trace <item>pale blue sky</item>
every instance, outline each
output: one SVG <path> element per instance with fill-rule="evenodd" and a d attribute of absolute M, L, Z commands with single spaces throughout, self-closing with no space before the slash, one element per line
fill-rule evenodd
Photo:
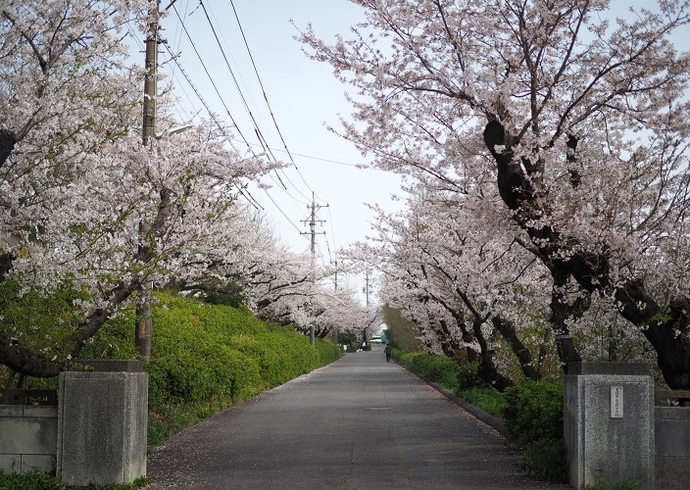
<path fill-rule="evenodd" d="M 265 180 L 274 187 L 266 193 L 258 189 L 251 189 L 252 196 L 261 203 L 275 233 L 296 251 L 309 250 L 309 238 L 299 233 L 310 231 L 303 221 L 308 218 L 312 190 L 317 195 L 317 204 L 330 206 L 320 210 L 318 218 L 327 221 L 319 226 L 317 254 L 322 264 L 334 260 L 336 250 L 371 235 L 369 223 L 373 216 L 364 203 L 378 203 L 388 210 L 400 209 L 401 204 L 390 200 L 390 193 L 399 193 L 400 178 L 377 170 L 362 170 L 354 167 L 363 160 L 350 144 L 324 129 L 324 121 L 338 127 L 338 114 L 349 115 L 350 108 L 343 95 L 346 89 L 332 76 L 330 66 L 310 60 L 302 53 L 300 44 L 293 38 L 311 22 L 318 36 L 328 40 L 338 32 L 347 37 L 350 27 L 362 19 L 362 8 L 347 0 L 234 0 L 234 5 L 276 120 L 299 171 L 292 167 L 281 173 L 281 179 L 288 189 L 284 191 L 276 176 Z M 267 108 L 237 23 L 230 0 L 206 0 L 204 4 L 249 107 L 260 130 L 279 159 L 288 159 Z M 249 142 L 254 145 L 258 142 L 249 116 L 198 0 L 175 0 L 175 6 L 234 119 Z M 179 55 L 179 62 L 208 105 L 226 121 L 230 119 L 210 82 L 173 9 L 169 9 L 167 17 L 163 19 L 161 37 L 167 40 L 171 50 Z M 182 100 L 180 120 L 188 119 L 196 111 L 203 117 L 208 117 L 204 108 L 178 68 L 168 61 L 168 52 L 162 46 L 160 59 L 162 71 L 172 79 Z M 611 5 L 616 15 L 626 15 L 626 6 L 646 3 L 638 0 L 614 0 Z M 349 282 L 352 288 L 361 292 L 363 278 L 352 277 Z M 161 9 L 167 8 L 171 0 L 161 0 Z M 237 148 L 246 149 L 245 142 L 236 141 Z"/>
<path fill-rule="evenodd" d="M 361 8 L 346 0 L 234 0 L 234 5 L 277 123 L 299 171 L 292 167 L 280 175 L 288 190 L 283 190 L 276 177 L 265 180 L 274 187 L 267 193 L 254 189 L 251 194 L 261 203 L 277 234 L 296 251 L 308 250 L 310 241 L 299 233 L 309 229 L 302 221 L 308 218 L 312 190 L 317 198 L 317 204 L 329 206 L 320 210 L 318 218 L 326 220 L 318 229 L 318 253 L 321 261 L 335 260 L 335 250 L 366 237 L 372 215 L 364 204 L 377 202 L 391 209 L 397 209 L 400 205 L 390 203 L 389 194 L 399 192 L 399 178 L 376 170 L 361 170 L 353 166 L 363 160 L 350 144 L 326 130 L 324 121 L 338 126 L 337 114 L 349 114 L 350 109 L 344 97 L 345 88 L 336 81 L 329 66 L 308 59 L 301 51 L 302 47 L 293 37 L 311 22 L 319 36 L 330 40 L 336 33 L 348 34 L 349 27 L 362 19 Z M 204 4 L 249 107 L 263 135 L 279 159 L 288 159 L 273 123 L 248 55 L 230 0 L 207 0 Z M 249 142 L 257 143 L 252 123 L 209 25 L 206 14 L 197 0 L 176 0 L 175 5 L 233 117 Z M 179 62 L 211 108 L 229 122 L 229 117 L 180 24 L 177 14 L 171 8 L 162 23 L 162 35 L 174 52 L 180 53 Z M 185 109 L 180 118 L 190 117 L 193 108 L 206 118 L 205 109 L 178 69 L 170 63 L 161 65 L 161 71 L 173 77 Z M 170 57 L 161 49 L 161 63 Z M 246 149 L 245 142 L 236 142 L 238 148 Z M 170 2 L 163 0 L 160 9 L 165 9 Z"/>

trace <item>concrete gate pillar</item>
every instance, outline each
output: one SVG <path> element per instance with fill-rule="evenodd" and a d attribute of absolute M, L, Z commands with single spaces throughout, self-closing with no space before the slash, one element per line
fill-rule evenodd
<path fill-rule="evenodd" d="M 601 483 L 613 484 L 628 481 L 635 481 L 640 489 L 654 490 L 654 387 L 649 367 L 642 364 L 612 363 L 574 363 L 569 365 L 568 374 L 565 378 L 564 433 L 568 459 L 570 467 L 570 485 L 579 490 Z"/>
<path fill-rule="evenodd" d="M 103 369 L 112 371 L 74 371 L 61 373 L 59 380 L 57 473 L 62 482 L 73 485 L 85 486 L 91 483 L 100 484 L 126 484 L 146 475 L 147 424 L 148 410 L 148 375 L 141 371 L 141 363 L 129 361 L 117 362 L 110 361 L 104 365 L 91 363 L 95 369 Z"/>

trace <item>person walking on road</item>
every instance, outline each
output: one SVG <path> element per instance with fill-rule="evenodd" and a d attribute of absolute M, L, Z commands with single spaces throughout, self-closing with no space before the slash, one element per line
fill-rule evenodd
<path fill-rule="evenodd" d="M 387 344 L 384 350 L 387 362 L 390 362 L 392 351 L 392 349 L 389 342 Z"/>

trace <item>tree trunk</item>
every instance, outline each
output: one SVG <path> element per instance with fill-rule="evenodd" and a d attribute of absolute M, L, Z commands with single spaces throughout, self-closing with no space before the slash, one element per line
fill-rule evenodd
<path fill-rule="evenodd" d="M 137 290 L 137 304 L 135 310 L 135 345 L 137 354 L 143 358 L 147 362 L 151 360 L 152 342 L 151 344 L 152 324 L 152 292 L 150 288 L 142 286 Z"/>
<path fill-rule="evenodd" d="M 4 332 L 0 331 L 0 363 L 17 372 L 27 374 L 31 376 L 44 378 L 56 376 L 60 373 L 61 369 L 59 365 L 54 361 L 49 360 L 39 353 L 24 347 L 16 341 L 5 336 Z"/>
<path fill-rule="evenodd" d="M 442 349 L 444 353 L 447 357 L 453 358 L 458 352 L 461 348 L 461 345 L 455 341 L 454 337 L 450 330 L 446 321 L 442 319 L 439 323 L 441 330 L 441 335 L 438 335 L 439 340 Z"/>
<path fill-rule="evenodd" d="M 589 292 L 596 291 L 613 295 L 617 301 L 619 314 L 639 328 L 657 352 L 659 367 L 669 387 L 673 389 L 690 389 L 690 340 L 687 335 L 690 328 L 690 298 L 686 297 L 671 299 L 667 312 L 647 293 L 642 279 L 633 278 L 623 282 L 614 282 L 610 276 L 609 259 L 606 251 L 593 253 L 583 249 L 582 244 L 573 237 L 564 238 L 559 231 L 549 226 L 534 226 L 533 223 L 539 223 L 546 212 L 537 200 L 535 191 L 519 164 L 515 162 L 510 147 L 511 139 L 501 124 L 492 120 L 486 127 L 484 134 L 485 143 L 497 163 L 498 174 L 497 179 L 499 192 L 503 201 L 514 213 L 514 219 L 529 235 L 547 266 L 551 266 L 565 275 L 573 277 L 583 289 Z M 495 145 L 506 145 L 506 149 L 498 153 Z M 576 143 L 568 146 L 573 150 Z M 571 344 L 561 343 L 567 347 Z"/>
<path fill-rule="evenodd" d="M 493 360 L 493 351 L 488 349 L 488 345 L 481 331 L 481 321 L 478 320 L 473 322 L 473 330 L 476 338 L 480 346 L 480 356 L 478 373 L 481 379 L 501 392 L 510 387 L 515 384 L 508 378 L 500 374 Z"/>
<path fill-rule="evenodd" d="M 537 369 L 535 369 L 532 356 L 529 350 L 521 341 L 518 337 L 514 326 L 512 323 L 498 317 L 494 317 L 492 321 L 494 328 L 509 342 L 512 351 L 518 359 L 523 373 L 528 378 L 536 381 L 542 379 Z"/>
<path fill-rule="evenodd" d="M 551 264 L 547 264 L 551 272 L 554 283 L 552 290 L 552 297 L 550 305 L 551 314 L 549 321 L 555 333 L 555 337 L 557 346 L 557 350 L 563 370 L 567 374 L 568 364 L 575 362 L 582 362 L 582 358 L 577 349 L 570 334 L 567 324 L 567 320 L 571 318 L 581 317 L 589 306 L 589 297 L 587 292 L 586 301 L 581 301 L 583 297 L 578 298 L 575 304 L 570 305 L 562 290 L 568 283 L 568 275 Z"/>
<path fill-rule="evenodd" d="M 9 157 L 13 149 L 16 142 L 16 136 L 9 131 L 4 129 L 0 129 L 0 167 L 2 167 Z"/>

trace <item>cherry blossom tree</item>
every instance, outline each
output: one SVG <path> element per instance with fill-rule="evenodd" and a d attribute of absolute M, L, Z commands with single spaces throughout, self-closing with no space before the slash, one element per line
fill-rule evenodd
<path fill-rule="evenodd" d="M 342 134 L 375 158 L 375 164 L 458 194 L 498 195 L 512 223 L 495 223 L 506 233 L 517 227 L 515 235 L 550 274 L 551 320 L 563 340 L 595 296 L 641 332 L 657 352 L 659 366 L 669 387 L 690 387 L 690 298 L 688 294 L 688 154 L 689 132 L 687 91 L 690 74 L 690 56 L 673 44 L 671 35 L 688 25 L 690 9 L 686 0 L 665 0 L 650 7 L 612 13 L 608 0 L 461 1 L 357 0 L 366 11 L 367 21 L 353 28 L 352 35 L 328 46 L 309 28 L 301 37 L 315 59 L 332 64 L 336 76 L 353 87 L 354 122 L 343 122 Z"/>
<path fill-rule="evenodd" d="M 311 258 L 305 254 L 292 254 L 279 248 L 277 253 L 272 255 L 273 259 L 267 262 L 257 261 L 252 268 L 247 284 L 249 299 L 248 304 L 255 310 L 258 317 L 268 321 L 284 325 L 291 325 L 306 335 L 310 335 L 313 326 L 315 338 L 324 338 L 330 334 L 349 332 L 361 332 L 364 327 L 365 308 L 357 302 L 352 291 L 345 289 L 332 290 L 332 286 L 328 280 L 334 271 L 331 267 L 317 267 L 312 271 Z"/>
<path fill-rule="evenodd" d="M 451 193 L 438 189 L 434 192 L 427 186 L 417 186 L 407 191 L 411 195 L 407 211 L 391 216 L 381 211 L 376 225 L 379 236 L 374 242 L 376 246 L 359 245 L 365 251 L 359 252 L 377 266 L 385 278 L 381 293 L 385 303 L 401 309 L 403 315 L 412 320 L 422 329 L 429 350 L 434 351 L 436 345 L 446 355 L 461 362 L 466 359 L 478 362 L 480 375 L 501 390 L 513 382 L 501 372 L 494 357 L 499 336 L 509 345 L 525 376 L 538 380 L 540 373 L 532 355 L 518 335 L 518 330 L 545 331 L 544 322 L 536 330 L 533 318 L 542 316 L 547 304 L 544 294 L 546 269 L 533 266 L 537 259 L 510 234 L 498 235 L 492 225 L 503 221 L 510 225 L 510 216 L 501 208 L 499 199 L 484 199 Z M 485 222 L 482 226 L 476 219 L 480 215 Z M 479 207 L 483 209 L 479 215 L 474 214 Z M 538 349 L 540 342 L 533 342 Z"/>
<path fill-rule="evenodd" d="M 124 55 L 116 27 L 122 25 L 137 14 L 137 3 L 81 1 L 71 2 L 10 2 L 3 2 L 0 14 L 0 61 L 2 65 L 1 104 L 3 117 L 0 126 L 0 168 L 2 172 L 2 226 L 0 236 L 3 240 L 0 263 L 0 281 L 4 281 L 11 271 L 16 277 L 19 258 L 28 266 L 29 246 L 38 243 L 33 236 L 47 220 L 41 213 L 41 208 L 52 209 L 52 198 L 66 199 L 79 192 L 78 186 L 68 189 L 69 181 L 85 169 L 78 166 L 84 159 L 84 155 L 113 140 L 123 127 L 101 125 L 106 120 L 120 121 L 124 113 L 136 107 L 132 94 L 135 79 L 123 65 Z M 31 357 L 17 338 L 1 331 L 0 341 L 1 361 L 19 369 Z M 54 284 L 54 278 L 34 268 L 32 280 L 41 284 Z M 37 359 L 29 369 L 40 370 L 43 362 Z M 65 263 L 60 260 L 50 265 L 54 268 Z"/>
<path fill-rule="evenodd" d="M 0 47 L 2 109 L 5 116 L 0 127 L 2 141 L 0 221 L 0 236 L 3 240 L 0 281 L 17 281 L 25 291 L 69 288 L 80 292 L 82 317 L 60 344 L 36 350 L 32 336 L 23 331 L 0 330 L 0 362 L 19 372 L 36 376 L 55 376 L 66 360 L 77 357 L 87 341 L 119 310 L 142 284 L 162 286 L 173 280 L 184 283 L 212 274 L 217 266 L 241 263 L 248 247 L 242 232 L 244 206 L 238 204 L 242 181 L 255 178 L 276 166 L 254 156 L 244 157 L 226 145 L 228 130 L 204 123 L 184 132 L 166 131 L 177 124 L 166 112 L 164 100 L 159 104 L 159 136 L 143 147 L 137 126 L 141 119 L 140 94 L 142 72 L 124 65 L 118 29 L 137 15 L 147 2 L 109 2 L 78 0 L 67 2 L 4 2 L 0 26 L 3 41 Z"/>

